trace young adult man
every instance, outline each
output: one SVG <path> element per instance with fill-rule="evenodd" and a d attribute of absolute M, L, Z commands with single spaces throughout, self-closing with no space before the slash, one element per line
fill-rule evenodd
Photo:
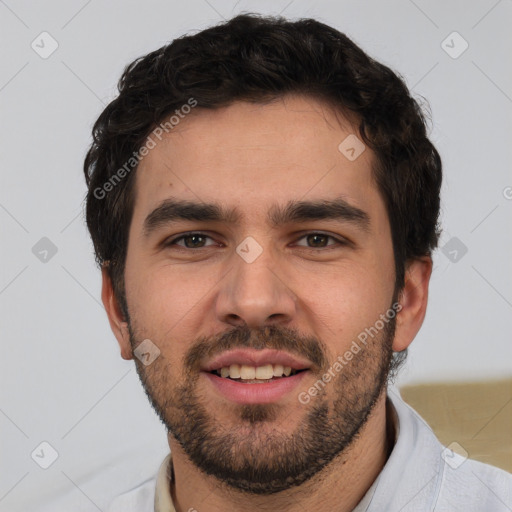
<path fill-rule="evenodd" d="M 123 358 L 134 359 L 147 396 L 167 429 L 170 450 L 155 478 L 116 499 L 110 511 L 202 512 L 271 510 L 386 511 L 511 511 L 511 475 L 492 467 L 468 460 L 453 469 L 433 433 L 388 384 L 422 324 L 425 315 L 432 264 L 431 253 L 437 244 L 442 161 L 427 136 L 422 112 L 401 80 L 389 69 L 370 58 L 342 33 L 313 20 L 298 21 L 243 15 L 192 36 L 183 37 L 129 65 L 120 82 L 120 94 L 99 117 L 85 165 L 88 187 L 87 220 L 103 275 L 103 301 Z"/>

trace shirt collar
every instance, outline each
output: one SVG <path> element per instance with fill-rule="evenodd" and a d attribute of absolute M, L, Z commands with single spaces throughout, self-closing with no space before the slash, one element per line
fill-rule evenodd
<path fill-rule="evenodd" d="M 154 509 L 155 512 L 176 512 L 171 495 L 171 486 L 174 480 L 174 472 L 171 454 L 169 453 L 161 464 L 157 474 L 155 494 Z"/>

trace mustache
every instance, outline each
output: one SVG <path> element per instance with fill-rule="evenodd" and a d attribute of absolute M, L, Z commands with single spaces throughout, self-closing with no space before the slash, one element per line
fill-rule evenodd
<path fill-rule="evenodd" d="M 324 343 L 314 337 L 303 335 L 296 329 L 273 325 L 252 329 L 245 324 L 211 337 L 201 337 L 194 343 L 184 356 L 183 367 L 185 371 L 195 374 L 200 370 L 201 364 L 221 353 L 230 350 L 240 348 L 249 348 L 257 350 L 268 349 L 282 350 L 307 359 L 312 363 L 312 370 L 319 370 L 328 366 L 327 354 L 327 348 Z"/>

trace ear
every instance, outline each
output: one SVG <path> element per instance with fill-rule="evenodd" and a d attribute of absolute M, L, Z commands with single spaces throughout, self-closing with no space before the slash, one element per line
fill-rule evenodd
<path fill-rule="evenodd" d="M 102 267 L 102 299 L 108 318 L 112 330 L 117 340 L 121 350 L 121 355 L 123 359 L 128 360 L 133 359 L 133 355 L 129 335 L 128 325 L 124 318 L 120 307 L 114 292 L 111 279 L 108 273 L 106 266 Z"/>
<path fill-rule="evenodd" d="M 409 346 L 417 334 L 422 325 L 426 311 L 428 299 L 428 291 L 429 283 L 432 271 L 432 260 L 429 256 L 409 261 L 406 268 L 404 287 L 400 294 L 398 301 L 401 307 L 400 311 L 397 315 L 395 335 L 393 346 L 394 351 L 403 351 Z"/>

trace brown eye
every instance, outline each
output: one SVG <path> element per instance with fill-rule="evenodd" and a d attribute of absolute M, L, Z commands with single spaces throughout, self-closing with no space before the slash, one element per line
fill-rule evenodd
<path fill-rule="evenodd" d="M 189 233 L 180 236 L 172 240 L 165 244 L 165 245 L 169 247 L 176 246 L 183 247 L 187 249 L 198 249 L 206 247 L 213 244 L 206 244 L 207 239 L 213 240 L 210 237 L 202 233 Z"/>
<path fill-rule="evenodd" d="M 343 242 L 330 235 L 322 233 L 311 233 L 303 236 L 300 240 L 305 240 L 307 243 L 297 243 L 297 245 L 313 249 L 317 248 L 320 249 L 338 245 L 343 245 Z M 335 242 L 333 243 L 329 243 L 329 239 Z"/>
<path fill-rule="evenodd" d="M 204 245 L 205 237 L 201 235 L 194 234 L 183 237 L 183 239 L 187 248 L 192 248 L 203 247 Z"/>
<path fill-rule="evenodd" d="M 324 247 L 327 245 L 328 239 L 329 238 L 327 235 L 317 234 L 307 235 L 307 240 L 310 245 L 314 247 Z"/>

